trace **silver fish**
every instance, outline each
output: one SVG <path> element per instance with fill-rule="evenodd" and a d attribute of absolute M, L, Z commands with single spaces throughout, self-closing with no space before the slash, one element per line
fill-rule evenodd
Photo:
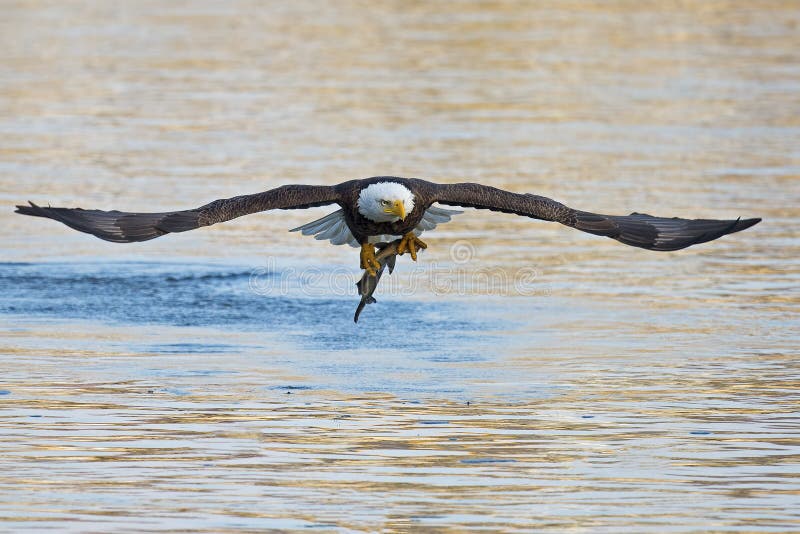
<path fill-rule="evenodd" d="M 382 242 L 375 245 L 379 251 L 376 254 L 376 258 L 380 265 L 374 277 L 370 275 L 365 271 L 361 278 L 356 284 L 361 300 L 355 312 L 354 318 L 354 322 L 358 322 L 359 316 L 366 305 L 375 303 L 376 299 L 372 295 L 377 287 L 384 270 L 388 267 L 389 275 L 393 272 L 395 265 L 397 254 L 397 248 L 402 240 L 398 239 L 389 243 Z"/>

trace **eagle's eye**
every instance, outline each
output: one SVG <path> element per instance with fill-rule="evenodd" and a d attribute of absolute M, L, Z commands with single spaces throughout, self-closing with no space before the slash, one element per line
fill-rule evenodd
<path fill-rule="evenodd" d="M 387 200 L 381 200 L 380 202 L 382 206 L 386 207 L 391 205 L 391 202 Z"/>

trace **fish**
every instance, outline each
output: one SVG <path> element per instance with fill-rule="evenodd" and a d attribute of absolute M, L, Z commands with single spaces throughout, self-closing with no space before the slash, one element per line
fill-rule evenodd
<path fill-rule="evenodd" d="M 373 295 L 384 271 L 387 267 L 390 275 L 395 267 L 398 246 L 402 239 L 398 239 L 388 243 L 382 242 L 374 244 L 378 250 L 375 256 L 380 265 L 375 276 L 371 276 L 365 271 L 361 278 L 356 284 L 361 299 L 354 316 L 354 322 L 357 323 L 361 313 L 367 304 L 372 304 L 377 302 Z"/>

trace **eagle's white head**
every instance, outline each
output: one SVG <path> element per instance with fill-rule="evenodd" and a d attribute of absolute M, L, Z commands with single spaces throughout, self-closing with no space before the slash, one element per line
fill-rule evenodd
<path fill-rule="evenodd" d="M 386 181 L 372 184 L 361 190 L 357 204 L 359 213 L 365 217 L 375 222 L 392 222 L 405 219 L 406 215 L 414 209 L 414 195 L 407 187 L 399 183 Z"/>

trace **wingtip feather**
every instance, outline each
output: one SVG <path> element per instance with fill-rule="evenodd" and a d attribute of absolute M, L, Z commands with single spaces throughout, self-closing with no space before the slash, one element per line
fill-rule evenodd
<path fill-rule="evenodd" d="M 27 201 L 29 205 L 16 205 L 15 208 L 16 208 L 14 213 L 33 216 L 47 216 L 42 213 L 43 209 L 31 201 Z"/>
<path fill-rule="evenodd" d="M 736 220 L 736 224 L 733 228 L 730 233 L 741 231 L 751 227 L 761 222 L 763 218 L 752 218 L 743 220 L 740 218 Z"/>

